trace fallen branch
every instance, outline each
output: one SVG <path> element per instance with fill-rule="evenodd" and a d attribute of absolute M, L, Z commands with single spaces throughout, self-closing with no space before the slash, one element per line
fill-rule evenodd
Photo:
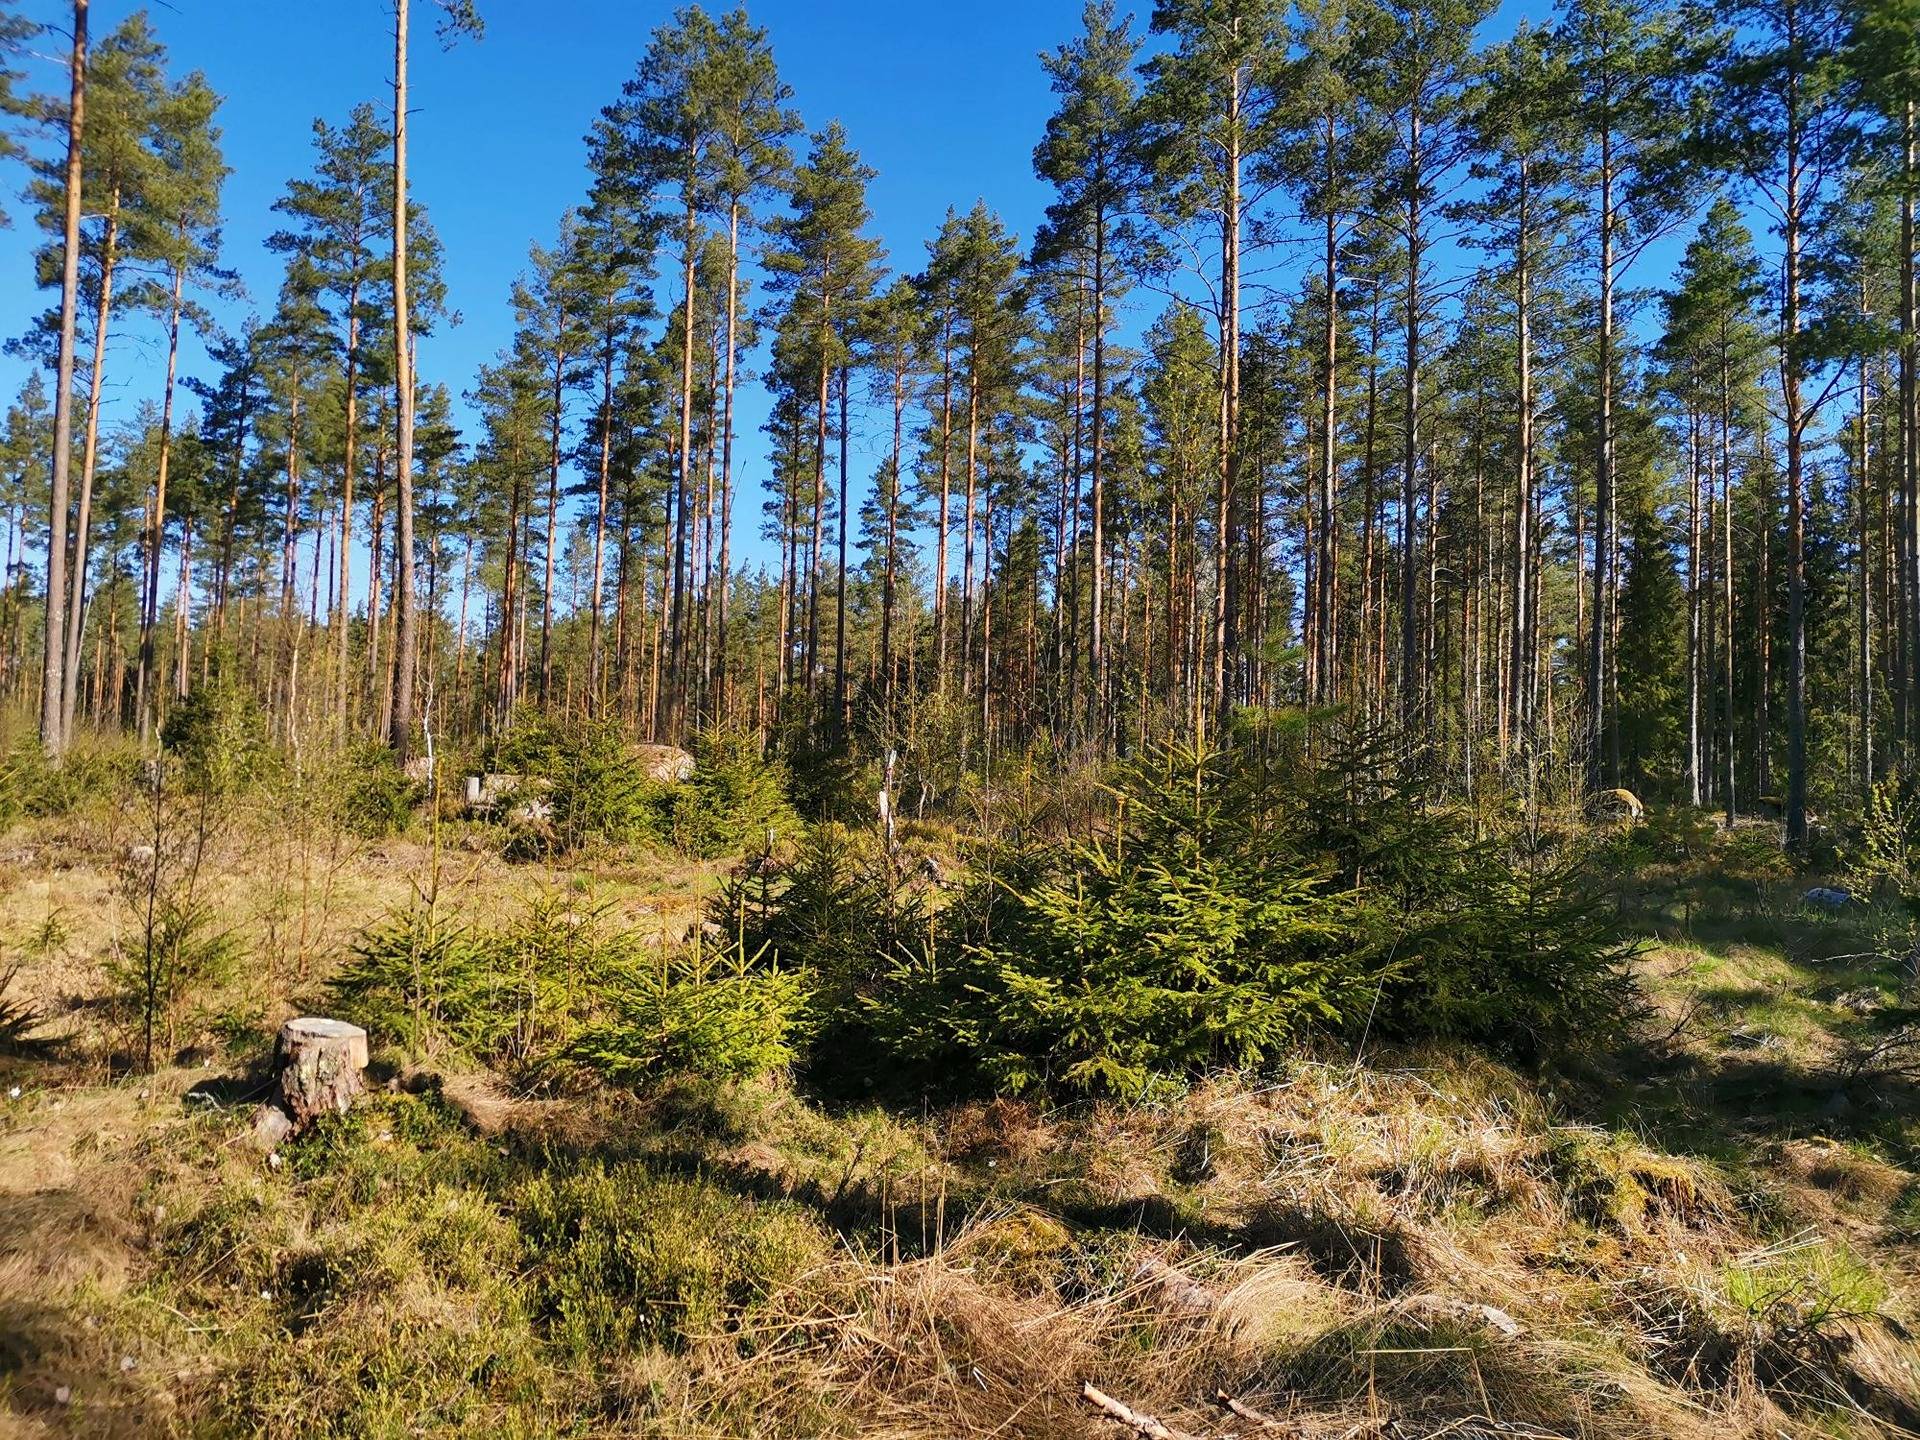
<path fill-rule="evenodd" d="M 1193 1440 L 1193 1437 L 1172 1429 L 1152 1415 L 1136 1411 L 1122 1402 L 1097 1389 L 1091 1382 L 1083 1382 L 1083 1398 L 1117 1422 L 1152 1440 Z"/>
<path fill-rule="evenodd" d="M 1238 1417 L 1269 1431 L 1292 1431 L 1293 1427 L 1246 1404 L 1224 1390 L 1216 1390 L 1216 1400 L 1229 1411 Z"/>

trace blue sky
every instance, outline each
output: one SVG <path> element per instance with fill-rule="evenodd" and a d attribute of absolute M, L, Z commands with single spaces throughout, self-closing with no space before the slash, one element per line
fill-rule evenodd
<path fill-rule="evenodd" d="M 443 53 L 427 33 L 431 0 L 416 0 L 411 184 L 445 241 L 449 303 L 464 319 L 423 346 L 421 376 L 460 393 L 510 335 L 509 287 L 532 241 L 550 239 L 560 213 L 583 197 L 586 180 L 582 137 L 599 108 L 617 93 L 669 6 L 596 0 L 481 0 L 487 36 Z M 984 197 L 1025 240 L 1048 200 L 1031 167 L 1031 151 L 1054 104 L 1037 57 L 1077 33 L 1082 0 L 1035 0 L 918 7 L 863 0 L 763 0 L 751 12 L 770 32 L 776 56 L 809 130 L 837 118 L 878 176 L 869 192 L 875 223 L 895 270 L 916 270 L 945 211 Z M 308 172 L 313 119 L 341 120 L 358 101 L 390 105 L 391 11 L 388 1 L 158 0 L 147 7 L 179 73 L 199 67 L 221 95 L 227 161 L 225 261 L 242 275 L 254 309 L 270 309 L 280 269 L 262 243 L 277 221 L 270 208 L 289 178 Z M 136 321 L 115 340 L 108 424 L 159 391 L 161 355 L 153 327 Z M 47 299 L 28 290 L 29 254 L 37 236 L 16 203 L 14 229 L 0 233 L 0 272 L 13 277 L 4 333 L 17 334 Z M 749 385 L 740 417 L 743 532 L 756 528 L 763 392 Z M 63 40 L 51 33 L 41 39 L 29 83 L 48 91 L 62 87 Z M 94 0 L 93 28 L 102 35 L 139 6 L 118 0 Z M 68 7 L 26 0 L 29 16 L 64 26 Z M 1502 32 L 1525 7 L 1511 0 L 1488 28 Z M 21 372 L 0 361 L 0 379 L 10 392 Z M 188 374 L 206 371 L 192 348 L 183 361 Z"/>

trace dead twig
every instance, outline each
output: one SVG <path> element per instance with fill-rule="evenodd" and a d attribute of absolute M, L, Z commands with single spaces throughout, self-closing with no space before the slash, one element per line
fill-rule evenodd
<path fill-rule="evenodd" d="M 1083 1398 L 1117 1422 L 1152 1440 L 1195 1440 L 1190 1436 L 1172 1429 L 1152 1415 L 1137 1411 L 1098 1389 L 1090 1382 L 1083 1382 Z"/>
<path fill-rule="evenodd" d="M 1297 1428 L 1264 1413 L 1244 1403 L 1223 1389 L 1218 1389 L 1215 1396 L 1217 1402 L 1236 1416 L 1269 1431 L 1299 1433 Z"/>

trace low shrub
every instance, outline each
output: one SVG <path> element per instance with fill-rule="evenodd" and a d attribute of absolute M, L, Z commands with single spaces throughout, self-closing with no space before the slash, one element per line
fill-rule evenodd
<path fill-rule="evenodd" d="M 753 849 L 766 849 L 798 832 L 799 823 L 789 798 L 789 783 L 785 765 L 763 756 L 755 738 L 746 735 L 717 733 L 701 736 L 695 743 L 696 766 L 690 779 L 674 791 L 672 799 L 672 831 L 675 844 L 690 855 L 712 857 Z"/>
<path fill-rule="evenodd" d="M 1326 747 L 1312 763 L 1285 748 L 1208 753 L 1173 748 L 1149 754 L 1116 776 L 1111 822 L 1096 840 L 986 850 L 958 895 L 942 904 L 840 830 L 817 831 L 779 882 L 748 876 L 724 896 L 721 918 L 809 975 L 826 1043 L 814 1063 L 832 1068 L 861 1053 L 932 1075 L 967 1074 L 995 1089 L 1053 1088 L 1129 1094 L 1212 1065 L 1260 1065 L 1314 1030 L 1462 1037 L 1533 1055 L 1606 1043 L 1634 1012 L 1629 956 L 1584 857 L 1543 834 L 1484 835 L 1458 813 L 1434 804 L 1372 743 Z"/>
<path fill-rule="evenodd" d="M 161 746 L 179 759 L 188 786 L 217 795 L 233 794 L 257 780 L 268 769 L 273 756 L 268 744 L 266 717 L 253 693 L 217 666 L 207 681 L 195 687 L 171 709 L 161 730 Z"/>
<path fill-rule="evenodd" d="M 382 839 L 402 832 L 410 825 L 422 787 L 410 780 L 395 759 L 392 749 L 376 742 L 364 742 L 347 752 L 340 774 L 340 821 L 349 832 L 367 839 Z"/>
<path fill-rule="evenodd" d="M 1886 894 L 1911 903 L 1920 900 L 1920 796 L 1903 775 L 1895 773 L 1875 782 L 1869 791 L 1854 840 L 1840 848 L 1845 878 L 1850 888 L 1862 894 Z"/>
<path fill-rule="evenodd" d="M 530 897 L 511 921 L 493 928 L 465 924 L 418 900 L 369 929 L 354 944 L 351 957 L 329 984 L 341 1014 L 416 1054 L 449 1052 L 499 1063 L 529 1075 L 563 1054 L 609 975 L 618 974 L 632 961 L 632 938 L 605 924 L 606 908 L 557 892 L 540 892 Z"/>
<path fill-rule="evenodd" d="M 543 813 L 535 823 L 522 826 L 508 846 L 510 857 L 532 859 L 573 852 L 595 844 L 619 845 L 641 841 L 666 841 L 671 830 L 669 787 L 650 778 L 636 765 L 626 733 L 616 722 L 596 719 L 561 721 L 530 711 L 522 711 L 486 758 L 489 768 L 541 781 L 538 799 Z"/>
<path fill-rule="evenodd" d="M 26 740 L 0 758 L 0 826 L 23 820 L 67 817 L 88 804 L 109 804 L 124 797 L 134 784 L 140 769 L 137 754 L 129 745 L 84 745 L 71 748 L 56 764 L 35 740 Z"/>
<path fill-rule="evenodd" d="M 1121 813 L 1111 835 L 1064 848 L 1055 859 L 1028 864 L 1030 875 L 987 879 L 996 891 L 972 918 L 979 931 L 897 966 L 890 989 L 869 1006 L 877 1032 L 906 1057 L 931 1065 L 970 1056 L 993 1086 L 1018 1091 L 1043 1082 L 1093 1092 L 1138 1093 L 1159 1073 L 1181 1073 L 1212 1064 L 1257 1064 L 1311 1026 L 1339 1023 L 1361 1001 L 1365 971 L 1340 945 L 1350 901 L 1311 872 L 1275 873 L 1264 828 L 1222 756 L 1169 750 L 1135 765 L 1121 780 Z"/>
<path fill-rule="evenodd" d="M 755 1076 L 789 1066 L 807 995 L 798 973 L 758 963 L 737 945 L 718 958 L 698 943 L 689 950 L 642 958 L 609 970 L 601 977 L 601 1016 L 583 1027 L 569 1048 L 571 1057 L 618 1083 L 632 1084 L 680 1073 L 714 1079 Z"/>
<path fill-rule="evenodd" d="M 629 742 L 617 723 L 583 720 L 564 729 L 547 772 L 553 832 L 559 849 L 566 853 L 593 843 L 619 844 L 666 838 L 668 824 L 666 787 L 643 774 L 634 763 Z"/>

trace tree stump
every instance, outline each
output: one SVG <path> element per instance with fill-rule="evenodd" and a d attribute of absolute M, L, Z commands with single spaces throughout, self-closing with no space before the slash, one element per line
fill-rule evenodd
<path fill-rule="evenodd" d="M 358 1026 L 327 1018 L 305 1017 L 287 1021 L 278 1035 L 273 1100 L 259 1109 L 254 1118 L 255 1141 L 270 1152 L 290 1135 L 306 1127 L 324 1113 L 345 1113 L 364 1086 L 362 1075 L 369 1058 L 367 1033 Z"/>

